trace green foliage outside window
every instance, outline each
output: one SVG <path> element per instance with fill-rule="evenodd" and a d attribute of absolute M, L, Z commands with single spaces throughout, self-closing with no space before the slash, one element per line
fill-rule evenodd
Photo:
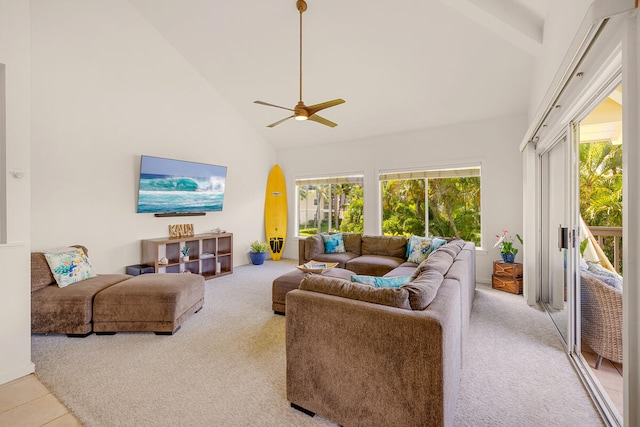
<path fill-rule="evenodd" d="M 361 184 L 316 184 L 312 185 L 298 185 L 300 223 L 298 232 L 299 236 L 308 236 L 328 231 L 363 232 L 363 189 Z"/>
<path fill-rule="evenodd" d="M 597 142 L 580 144 L 580 210 L 582 218 L 588 226 L 622 227 L 622 145 L 615 145 L 608 141 Z M 605 238 L 601 245 L 608 259 L 612 261 L 614 257 L 614 238 Z"/>
<path fill-rule="evenodd" d="M 428 185 L 428 217 L 429 223 L 428 234 L 434 236 L 455 237 L 474 242 L 480 247 L 481 241 L 480 214 L 480 177 L 470 177 L 466 178 L 448 178 L 414 179 L 382 181 L 383 235 L 425 235 L 425 185 Z"/>

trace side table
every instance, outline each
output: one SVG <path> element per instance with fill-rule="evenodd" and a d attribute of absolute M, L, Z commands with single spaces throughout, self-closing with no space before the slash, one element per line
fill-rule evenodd
<path fill-rule="evenodd" d="M 520 263 L 507 263 L 500 261 L 493 261 L 492 288 L 516 294 L 522 294 L 523 288 L 523 265 Z"/>

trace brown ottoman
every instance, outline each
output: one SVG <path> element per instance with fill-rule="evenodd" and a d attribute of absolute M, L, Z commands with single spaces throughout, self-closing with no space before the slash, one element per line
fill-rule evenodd
<path fill-rule="evenodd" d="M 306 273 L 297 269 L 276 278 L 273 282 L 272 287 L 272 309 L 276 314 L 285 315 L 286 311 L 285 302 L 286 294 L 290 291 L 298 288 L 300 283 L 305 276 L 305 275 L 313 273 Z M 326 276 L 342 278 L 350 281 L 350 277 L 356 273 L 352 271 L 340 268 L 333 268 L 321 273 Z"/>
<path fill-rule="evenodd" d="M 95 296 L 93 308 L 93 330 L 98 334 L 112 334 L 116 332 L 142 332 L 147 331 L 169 335 L 175 333 L 190 316 L 200 310 L 203 305 L 204 297 L 204 277 L 196 274 L 167 273 L 165 274 L 145 274 L 137 276 L 112 286 L 102 291 Z"/>

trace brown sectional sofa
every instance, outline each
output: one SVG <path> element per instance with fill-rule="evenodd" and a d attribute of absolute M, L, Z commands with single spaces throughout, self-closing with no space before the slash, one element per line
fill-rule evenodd
<path fill-rule="evenodd" d="M 418 264 L 406 262 L 407 238 L 402 236 L 391 236 L 363 235 L 356 233 L 342 233 L 346 252 L 327 255 L 321 233 L 299 240 L 299 261 L 301 265 L 312 260 L 320 262 L 338 262 L 338 267 L 352 271 L 356 274 L 378 276 L 382 276 L 399 267 L 407 267 L 406 271 L 413 271 Z"/>
<path fill-rule="evenodd" d="M 292 406 L 309 413 L 316 413 L 341 425 L 356 426 L 452 426 L 459 387 L 462 359 L 475 289 L 475 247 L 473 243 L 457 240 L 449 243 L 434 252 L 413 271 L 411 282 L 398 288 L 379 288 L 321 275 L 307 275 L 301 283 L 299 289 L 290 291 L 286 297 L 286 331 L 287 397 Z"/>
<path fill-rule="evenodd" d="M 321 233 L 299 240 L 299 265 L 312 261 L 338 263 L 338 266 L 322 274 L 329 277 L 339 277 L 348 279 L 354 274 L 377 276 L 410 276 L 415 270 L 418 264 L 406 261 L 407 238 L 400 236 L 371 236 L 354 233 L 342 233 L 346 251 L 347 252 L 327 255 Z M 285 274 L 274 280 L 272 290 L 272 308 L 275 314 L 286 314 L 286 294 L 293 289 L 297 289 L 305 274 L 297 270 Z"/>
<path fill-rule="evenodd" d="M 120 331 L 151 331 L 162 334 L 170 334 L 176 331 L 186 319 L 202 307 L 204 299 L 204 277 L 193 274 L 147 274 L 135 277 L 123 274 L 104 274 L 61 288 L 56 283 L 43 252 L 31 252 L 31 330 L 33 334 L 61 334 L 83 337 L 95 332 L 111 334 Z M 98 311 L 98 328 L 93 329 L 96 321 L 96 307 Z M 86 255 L 87 248 L 80 246 L 75 246 L 83 249 Z M 126 303 L 121 299 L 126 295 Z"/>

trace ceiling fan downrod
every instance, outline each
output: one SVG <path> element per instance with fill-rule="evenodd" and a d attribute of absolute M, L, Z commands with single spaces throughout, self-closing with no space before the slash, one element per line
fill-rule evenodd
<path fill-rule="evenodd" d="M 337 124 L 316 114 L 320 111 L 346 102 L 340 98 L 309 106 L 306 106 L 302 100 L 302 51 L 303 47 L 302 42 L 302 15 L 307 9 L 307 3 L 303 0 L 296 0 L 296 6 L 300 14 L 299 23 L 299 101 L 293 109 L 257 100 L 253 102 L 258 104 L 287 110 L 293 112 L 292 115 L 268 125 L 267 127 L 274 127 L 287 120 L 293 118 L 300 121 L 307 120 L 319 123 L 329 127 L 336 127 Z"/>

